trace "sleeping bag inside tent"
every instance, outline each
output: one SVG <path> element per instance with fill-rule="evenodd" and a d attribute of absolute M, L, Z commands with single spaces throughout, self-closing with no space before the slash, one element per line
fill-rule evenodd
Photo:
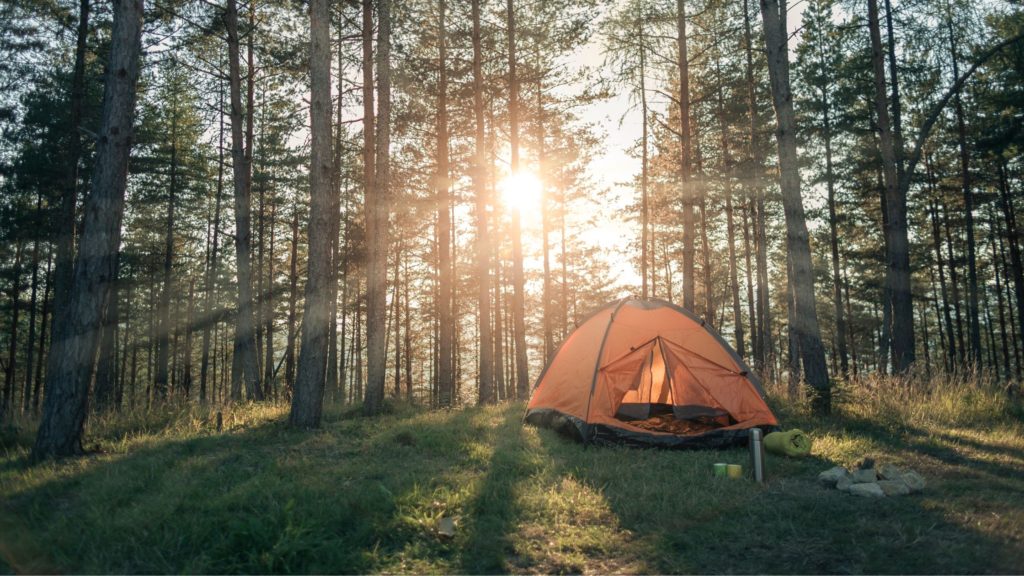
<path fill-rule="evenodd" d="M 749 429 L 760 426 L 766 433 L 777 428 L 777 420 L 765 402 L 760 381 L 730 346 L 714 330 L 690 312 L 667 301 L 654 299 L 629 299 L 617 301 L 593 313 L 568 336 L 538 378 L 529 402 L 525 422 L 550 428 L 584 442 L 677 448 L 716 448 L 746 443 Z"/>

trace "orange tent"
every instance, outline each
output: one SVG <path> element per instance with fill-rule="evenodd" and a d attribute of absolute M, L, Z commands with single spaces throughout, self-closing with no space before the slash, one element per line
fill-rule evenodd
<path fill-rule="evenodd" d="M 563 343 L 536 382 L 525 418 L 528 423 L 552 428 L 584 442 L 613 443 L 684 448 L 712 448 L 746 442 L 749 428 L 775 429 L 777 421 L 763 399 L 763 390 L 757 377 L 720 335 L 689 311 L 661 299 L 624 299 L 601 308 L 583 321 Z"/>

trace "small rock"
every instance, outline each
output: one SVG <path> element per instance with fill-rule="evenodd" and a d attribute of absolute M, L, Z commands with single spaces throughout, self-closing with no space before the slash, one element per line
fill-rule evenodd
<path fill-rule="evenodd" d="M 836 489 L 844 492 L 849 491 L 854 484 L 853 479 L 849 476 L 844 476 L 837 481 L 836 485 Z"/>
<path fill-rule="evenodd" d="M 869 468 L 867 469 L 861 469 L 855 470 L 852 474 L 852 479 L 855 484 L 866 483 L 874 483 L 877 479 L 877 474 L 874 468 Z"/>
<path fill-rule="evenodd" d="M 878 484 L 879 483 L 871 482 L 869 483 L 861 483 L 853 484 L 849 489 L 849 493 L 855 495 L 865 497 L 885 497 L 885 493 Z"/>
<path fill-rule="evenodd" d="M 838 481 L 842 478 L 849 477 L 849 472 L 844 467 L 836 466 L 819 474 L 818 481 L 828 486 L 835 486 Z"/>
<path fill-rule="evenodd" d="M 900 496 L 910 494 L 911 491 L 907 484 L 902 480 L 881 480 L 876 484 L 879 486 L 886 496 Z"/>
<path fill-rule="evenodd" d="M 906 470 L 901 476 L 902 482 L 908 487 L 911 492 L 921 492 L 925 487 L 926 483 L 924 478 L 916 472 L 912 470 Z"/>
<path fill-rule="evenodd" d="M 898 480 L 901 478 L 902 474 L 901 470 L 893 464 L 883 464 L 876 467 L 878 475 L 881 479 L 888 480 Z"/>

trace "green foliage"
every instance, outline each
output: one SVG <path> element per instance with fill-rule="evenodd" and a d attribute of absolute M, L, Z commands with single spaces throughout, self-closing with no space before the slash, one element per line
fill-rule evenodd
<path fill-rule="evenodd" d="M 217 433 L 215 412 L 190 405 L 104 417 L 90 424 L 99 451 L 83 459 L 28 468 L 24 440 L 8 439 L 0 465 L 0 539 L 6 568 L 21 572 L 412 572 L 476 573 L 677 572 L 923 573 L 1012 572 L 1024 561 L 1022 534 L 1024 446 L 1020 402 L 970 380 L 929 383 L 921 379 L 914 387 L 877 379 L 849 385 L 835 420 L 812 420 L 802 408 L 773 400 L 786 427 L 800 426 L 815 436 L 814 456 L 800 461 L 769 457 L 770 482 L 764 487 L 711 477 L 713 462 L 746 463 L 745 450 L 686 452 L 581 447 L 549 432 L 521 426 L 521 404 L 435 413 L 397 403 L 383 419 L 364 419 L 336 407 L 328 411 L 324 429 L 314 434 L 287 430 L 284 406 L 243 405 L 223 410 L 223 432 Z M 866 455 L 915 467 L 929 479 L 925 493 L 907 498 L 865 501 L 817 486 L 815 474 L 834 464 L 851 465 Z M 437 530 L 440 518 L 454 519 L 456 535 L 447 538 Z"/>

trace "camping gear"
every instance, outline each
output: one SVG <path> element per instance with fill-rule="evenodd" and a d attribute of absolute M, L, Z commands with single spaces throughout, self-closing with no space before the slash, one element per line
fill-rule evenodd
<path fill-rule="evenodd" d="M 536 381 L 524 421 L 554 429 L 585 443 L 616 444 L 678 448 L 716 448 L 746 444 L 750 427 L 775 430 L 778 422 L 764 401 L 760 381 L 722 337 L 692 313 L 669 302 L 656 299 L 624 299 L 608 305 L 588 316 L 566 339 Z"/>
<path fill-rule="evenodd" d="M 736 464 L 729 464 L 727 468 L 728 468 L 728 477 L 734 479 L 742 477 L 742 465 Z"/>
<path fill-rule="evenodd" d="M 727 477 L 727 463 L 716 463 L 713 465 L 714 473 L 714 477 Z"/>
<path fill-rule="evenodd" d="M 761 428 L 754 428 L 750 430 L 750 438 L 749 447 L 751 458 L 751 469 L 753 480 L 759 483 L 764 483 L 765 479 L 765 456 Z"/>
<path fill-rule="evenodd" d="M 767 451 L 774 454 L 783 455 L 791 457 L 801 457 L 809 454 L 812 446 L 812 439 L 805 433 L 797 428 L 786 432 L 779 431 L 767 434 L 764 439 L 764 445 Z"/>

